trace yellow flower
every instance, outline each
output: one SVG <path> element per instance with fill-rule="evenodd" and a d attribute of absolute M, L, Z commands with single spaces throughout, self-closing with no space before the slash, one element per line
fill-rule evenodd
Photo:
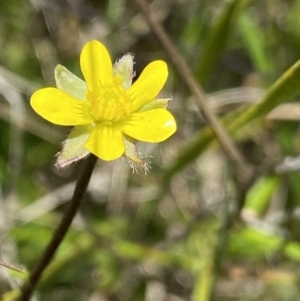
<path fill-rule="evenodd" d="M 165 62 L 158 60 L 151 63 L 145 68 L 136 82 L 132 85 L 133 69 L 133 57 L 129 53 L 113 66 L 108 52 L 104 45 L 97 41 L 90 41 L 84 47 L 80 56 L 80 64 L 85 82 L 77 77 L 60 64 L 55 68 L 55 76 L 57 88 L 44 88 L 37 91 L 31 96 L 31 107 L 43 118 L 57 125 L 74 126 L 64 145 L 63 149 L 58 157 L 57 166 L 63 167 L 86 156 L 90 152 L 102 159 L 107 161 L 114 160 L 124 155 L 138 164 L 140 159 L 135 147 L 135 140 L 154 143 L 164 141 L 176 131 L 176 123 L 170 112 L 166 110 L 169 99 L 154 99 L 165 84 L 168 74 L 167 66 Z"/>

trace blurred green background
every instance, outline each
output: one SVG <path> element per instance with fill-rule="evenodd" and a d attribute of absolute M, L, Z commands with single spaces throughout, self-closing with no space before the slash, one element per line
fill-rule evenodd
<path fill-rule="evenodd" d="M 14 300 L 15 294 L 42 253 L 61 217 L 63 208 L 72 195 L 81 162 L 67 169 L 55 170 L 55 156 L 70 129 L 51 125 L 35 114 L 29 106 L 30 94 L 40 87 L 54 85 L 54 68 L 59 62 L 80 77 L 79 56 L 82 47 L 88 40 L 97 39 L 107 46 L 114 61 L 128 51 L 135 54 L 137 76 L 148 63 L 158 58 L 168 62 L 170 76 L 161 96 L 174 98 L 169 108 L 176 118 L 179 129 L 173 137 L 158 145 L 139 143 L 140 150 L 152 164 L 151 172 L 146 176 L 142 170 L 133 174 L 125 158 L 114 162 L 99 161 L 93 175 L 85 201 L 56 257 L 44 274 L 33 300 L 145 301 L 223 301 L 234 300 L 293 301 L 300 300 L 300 155 L 299 101 L 300 81 L 299 63 L 295 64 L 300 57 L 300 0 L 185 0 L 151 1 L 151 11 L 162 24 L 207 94 L 208 105 L 220 119 L 249 165 L 254 171 L 252 179 L 243 186 L 235 166 L 221 150 L 196 105 L 195 100 L 180 78 L 180 70 L 175 69 L 160 43 L 145 22 L 134 1 L 116 0 L 25 1 L 5 0 L 0 2 L 0 207 L 0 259 L 23 268 L 26 272 L 22 274 L 0 266 L 0 294 L 3 301 Z"/>

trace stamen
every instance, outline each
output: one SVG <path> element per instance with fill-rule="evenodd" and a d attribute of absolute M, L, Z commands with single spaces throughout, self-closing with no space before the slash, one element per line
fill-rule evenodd
<path fill-rule="evenodd" d="M 131 111 L 132 105 L 129 97 L 124 89 L 121 85 L 123 79 L 119 76 L 114 78 L 113 82 L 104 85 L 100 85 L 94 92 L 87 92 L 87 100 L 91 103 L 92 109 L 92 113 L 95 118 L 100 121 L 107 121 L 116 122 L 121 120 L 125 118 Z"/>

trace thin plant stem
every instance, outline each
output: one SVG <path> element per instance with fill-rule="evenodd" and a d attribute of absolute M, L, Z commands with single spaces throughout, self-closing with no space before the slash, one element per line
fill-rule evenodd
<path fill-rule="evenodd" d="M 97 161 L 97 157 L 91 154 L 85 161 L 75 187 L 74 192 L 72 198 L 70 202 L 66 207 L 59 225 L 55 231 L 52 238 L 41 257 L 36 266 L 33 270 L 30 275 L 27 283 L 25 283 L 21 289 L 21 293 L 19 301 L 29 301 L 31 296 L 37 285 L 43 273 L 46 268 L 50 263 L 64 238 L 68 231 L 77 212 L 85 194 L 94 168 Z"/>
<path fill-rule="evenodd" d="M 196 99 L 196 103 L 210 126 L 214 132 L 223 149 L 230 159 L 237 164 L 240 168 L 244 170 L 245 160 L 233 143 L 229 136 L 207 104 L 205 93 L 199 84 L 195 79 L 191 71 L 183 57 L 180 54 L 170 38 L 162 26 L 153 16 L 146 1 L 144 0 L 133 0 L 144 16 L 148 24 L 157 37 L 176 68 L 183 82 L 184 82 Z"/>

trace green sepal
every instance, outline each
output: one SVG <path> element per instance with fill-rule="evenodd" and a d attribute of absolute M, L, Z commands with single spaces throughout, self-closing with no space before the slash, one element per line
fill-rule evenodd
<path fill-rule="evenodd" d="M 129 164 L 133 171 L 133 172 L 137 172 L 138 168 L 140 168 L 140 167 L 145 170 L 146 175 L 151 167 L 149 162 L 143 160 L 142 156 L 139 152 L 135 144 L 135 140 L 130 137 L 123 135 L 123 139 L 125 146 L 125 150 L 124 155 L 128 160 Z"/>
<path fill-rule="evenodd" d="M 164 99 L 154 99 L 151 101 L 147 103 L 139 109 L 139 112 L 149 111 L 150 110 L 160 108 L 167 109 L 168 106 L 171 100 L 171 98 L 166 98 Z"/>
<path fill-rule="evenodd" d="M 85 148 L 85 144 L 87 141 L 94 127 L 91 123 L 90 125 L 77 126 L 73 128 L 65 141 L 64 141 L 62 149 L 58 154 L 57 160 L 55 164 L 56 168 L 63 168 L 85 157 L 91 153 Z"/>
<path fill-rule="evenodd" d="M 119 76 L 122 78 L 122 84 L 123 88 L 127 90 L 132 84 L 132 79 L 134 75 L 133 70 L 133 64 L 134 64 L 133 60 L 134 56 L 132 54 L 128 53 L 129 54 L 124 55 L 121 59 L 116 62 L 113 67 L 113 73 L 114 77 Z"/>
<path fill-rule="evenodd" d="M 86 84 L 83 80 L 79 78 L 62 65 L 57 65 L 54 73 L 55 77 L 56 85 L 58 89 L 63 91 L 67 94 L 77 99 L 82 100 L 86 100 L 87 85 Z"/>

